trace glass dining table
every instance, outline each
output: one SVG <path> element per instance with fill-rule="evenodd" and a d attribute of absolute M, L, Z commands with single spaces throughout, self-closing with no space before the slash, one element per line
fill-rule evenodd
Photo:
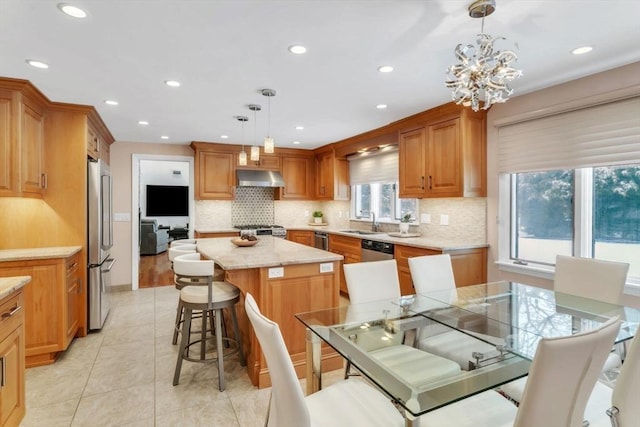
<path fill-rule="evenodd" d="M 622 323 L 616 342 L 621 343 L 631 338 L 637 333 L 640 321 L 640 310 L 575 296 L 519 283 L 504 281 L 449 289 L 364 304 L 355 304 L 295 315 L 307 327 L 307 394 L 312 393 L 322 388 L 322 357 L 332 350 L 347 360 L 376 387 L 390 399 L 406 420 L 406 425 L 416 427 L 422 414 L 527 375 L 538 341 L 544 337 L 565 336 L 596 328 L 611 317 L 620 316 Z M 430 338 L 438 342 L 456 343 L 455 350 L 466 363 L 460 363 L 460 370 L 449 371 L 444 375 L 426 375 L 421 371 L 425 365 L 414 355 L 422 342 Z M 388 352 L 390 348 L 402 350 L 401 345 L 414 348 L 409 352 L 402 352 L 393 362 L 380 356 L 381 352 Z M 402 361 L 404 353 L 412 355 Z M 429 352 L 439 355 L 437 349 Z"/>

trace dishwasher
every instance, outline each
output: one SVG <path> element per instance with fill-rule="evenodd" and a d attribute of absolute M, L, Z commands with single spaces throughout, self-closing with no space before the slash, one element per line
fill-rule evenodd
<path fill-rule="evenodd" d="M 328 250 L 328 234 L 325 232 L 314 231 L 314 244 L 315 248 L 326 250 Z"/>
<path fill-rule="evenodd" d="M 394 259 L 394 244 L 390 243 L 376 241 L 364 239 L 362 239 L 361 244 L 361 262 L 366 262 L 384 260 Z"/>

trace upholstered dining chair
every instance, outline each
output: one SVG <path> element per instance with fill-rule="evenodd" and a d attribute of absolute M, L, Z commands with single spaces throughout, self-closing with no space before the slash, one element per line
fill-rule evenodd
<path fill-rule="evenodd" d="M 603 364 L 618 332 L 620 324 L 619 317 L 614 317 L 597 329 L 565 337 L 543 338 L 539 341 L 529 372 L 529 376 L 518 408 L 492 389 L 423 415 L 420 420 L 423 425 L 466 427 L 477 426 L 506 427 L 583 427 L 585 407 Z"/>
<path fill-rule="evenodd" d="M 468 370 L 470 363 L 473 359 L 472 354 L 487 354 L 496 351 L 496 345 L 504 344 L 503 340 L 484 334 L 477 334 L 471 331 L 466 334 L 435 323 L 420 329 L 417 339 L 417 347 L 421 349 L 457 362 L 463 370 Z M 454 291 L 456 286 L 451 261 L 450 254 L 441 254 L 416 257 L 408 259 L 411 276 L 416 294 L 426 293 L 438 290 L 449 290 Z"/>
<path fill-rule="evenodd" d="M 245 310 L 264 354 L 270 374 L 272 388 L 266 424 L 267 427 L 306 427 L 315 426 L 348 427 L 354 426 L 381 427 L 400 427 L 404 425 L 404 419 L 387 398 L 381 393 L 359 379 L 352 379 L 348 381 L 341 381 L 305 397 L 286 347 L 278 324 L 262 315 L 252 295 L 248 293 L 245 296 Z"/>
<path fill-rule="evenodd" d="M 557 255 L 554 282 L 554 290 L 563 293 L 602 301 L 613 304 L 619 304 L 622 296 L 629 267 L 627 263 L 612 262 L 594 259 Z M 526 377 L 504 385 L 501 390 L 516 402 L 520 401 L 526 381 Z M 621 358 L 618 352 L 611 352 L 608 356 L 601 373 L 601 378 L 610 383 L 612 382 L 608 372 L 621 367 Z"/>
<path fill-rule="evenodd" d="M 625 360 L 621 367 L 617 380 L 612 388 L 600 382 L 596 383 L 586 408 L 585 415 L 590 427 L 624 427 L 640 427 L 640 413 L 638 407 L 638 401 L 640 394 L 640 330 L 633 339 L 628 349 Z"/>
<path fill-rule="evenodd" d="M 387 365 L 395 364 L 401 357 L 406 363 L 396 371 L 409 382 L 424 381 L 454 375 L 460 372 L 460 366 L 455 362 L 418 349 L 402 344 L 403 334 L 396 334 L 394 339 L 384 341 L 376 340 L 380 348 L 367 348 L 371 356 L 376 358 L 380 362 Z M 343 266 L 349 294 L 351 309 L 357 309 L 357 305 L 376 301 L 398 299 L 401 295 L 396 260 L 382 260 L 378 261 L 346 264 Z M 348 359 L 345 371 L 345 380 L 350 374 L 351 364 Z"/>

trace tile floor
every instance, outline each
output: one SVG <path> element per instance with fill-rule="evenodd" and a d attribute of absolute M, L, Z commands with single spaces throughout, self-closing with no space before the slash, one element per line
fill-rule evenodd
<path fill-rule="evenodd" d="M 251 384 L 244 367 L 240 366 L 236 354 L 225 359 L 226 391 L 218 391 L 216 365 L 211 363 L 205 364 L 184 362 L 179 385 L 174 387 L 172 380 L 178 349 L 170 343 L 178 293 L 173 286 L 114 293 L 111 312 L 102 331 L 74 340 L 68 350 L 52 365 L 28 369 L 26 376 L 26 394 L 27 412 L 21 427 L 36 426 L 191 426 L 244 427 L 263 426 L 271 388 L 259 390 Z M 325 385 L 340 378 L 341 372 L 335 371 L 322 377 Z"/>

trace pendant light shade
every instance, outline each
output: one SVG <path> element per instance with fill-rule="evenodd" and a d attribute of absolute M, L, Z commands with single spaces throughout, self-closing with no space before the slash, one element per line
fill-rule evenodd
<path fill-rule="evenodd" d="M 246 166 L 247 164 L 247 154 L 244 148 L 244 123 L 248 121 L 248 117 L 244 116 L 236 116 L 236 119 L 241 122 L 242 126 L 242 134 L 241 139 L 242 147 L 241 151 L 238 156 L 238 165 L 241 166 Z"/>
<path fill-rule="evenodd" d="M 262 89 L 262 95 L 267 97 L 268 101 L 268 128 L 267 137 L 264 138 L 264 153 L 274 153 L 274 139 L 270 137 L 270 99 L 276 95 L 276 91 L 272 89 Z"/>
<path fill-rule="evenodd" d="M 250 160 L 253 161 L 258 162 L 260 158 L 260 147 L 256 145 L 251 146 L 250 155 Z M 256 112 L 261 110 L 261 106 L 256 104 L 251 104 L 247 107 L 254 112 L 254 141 L 256 138 L 257 131 L 256 126 Z"/>

